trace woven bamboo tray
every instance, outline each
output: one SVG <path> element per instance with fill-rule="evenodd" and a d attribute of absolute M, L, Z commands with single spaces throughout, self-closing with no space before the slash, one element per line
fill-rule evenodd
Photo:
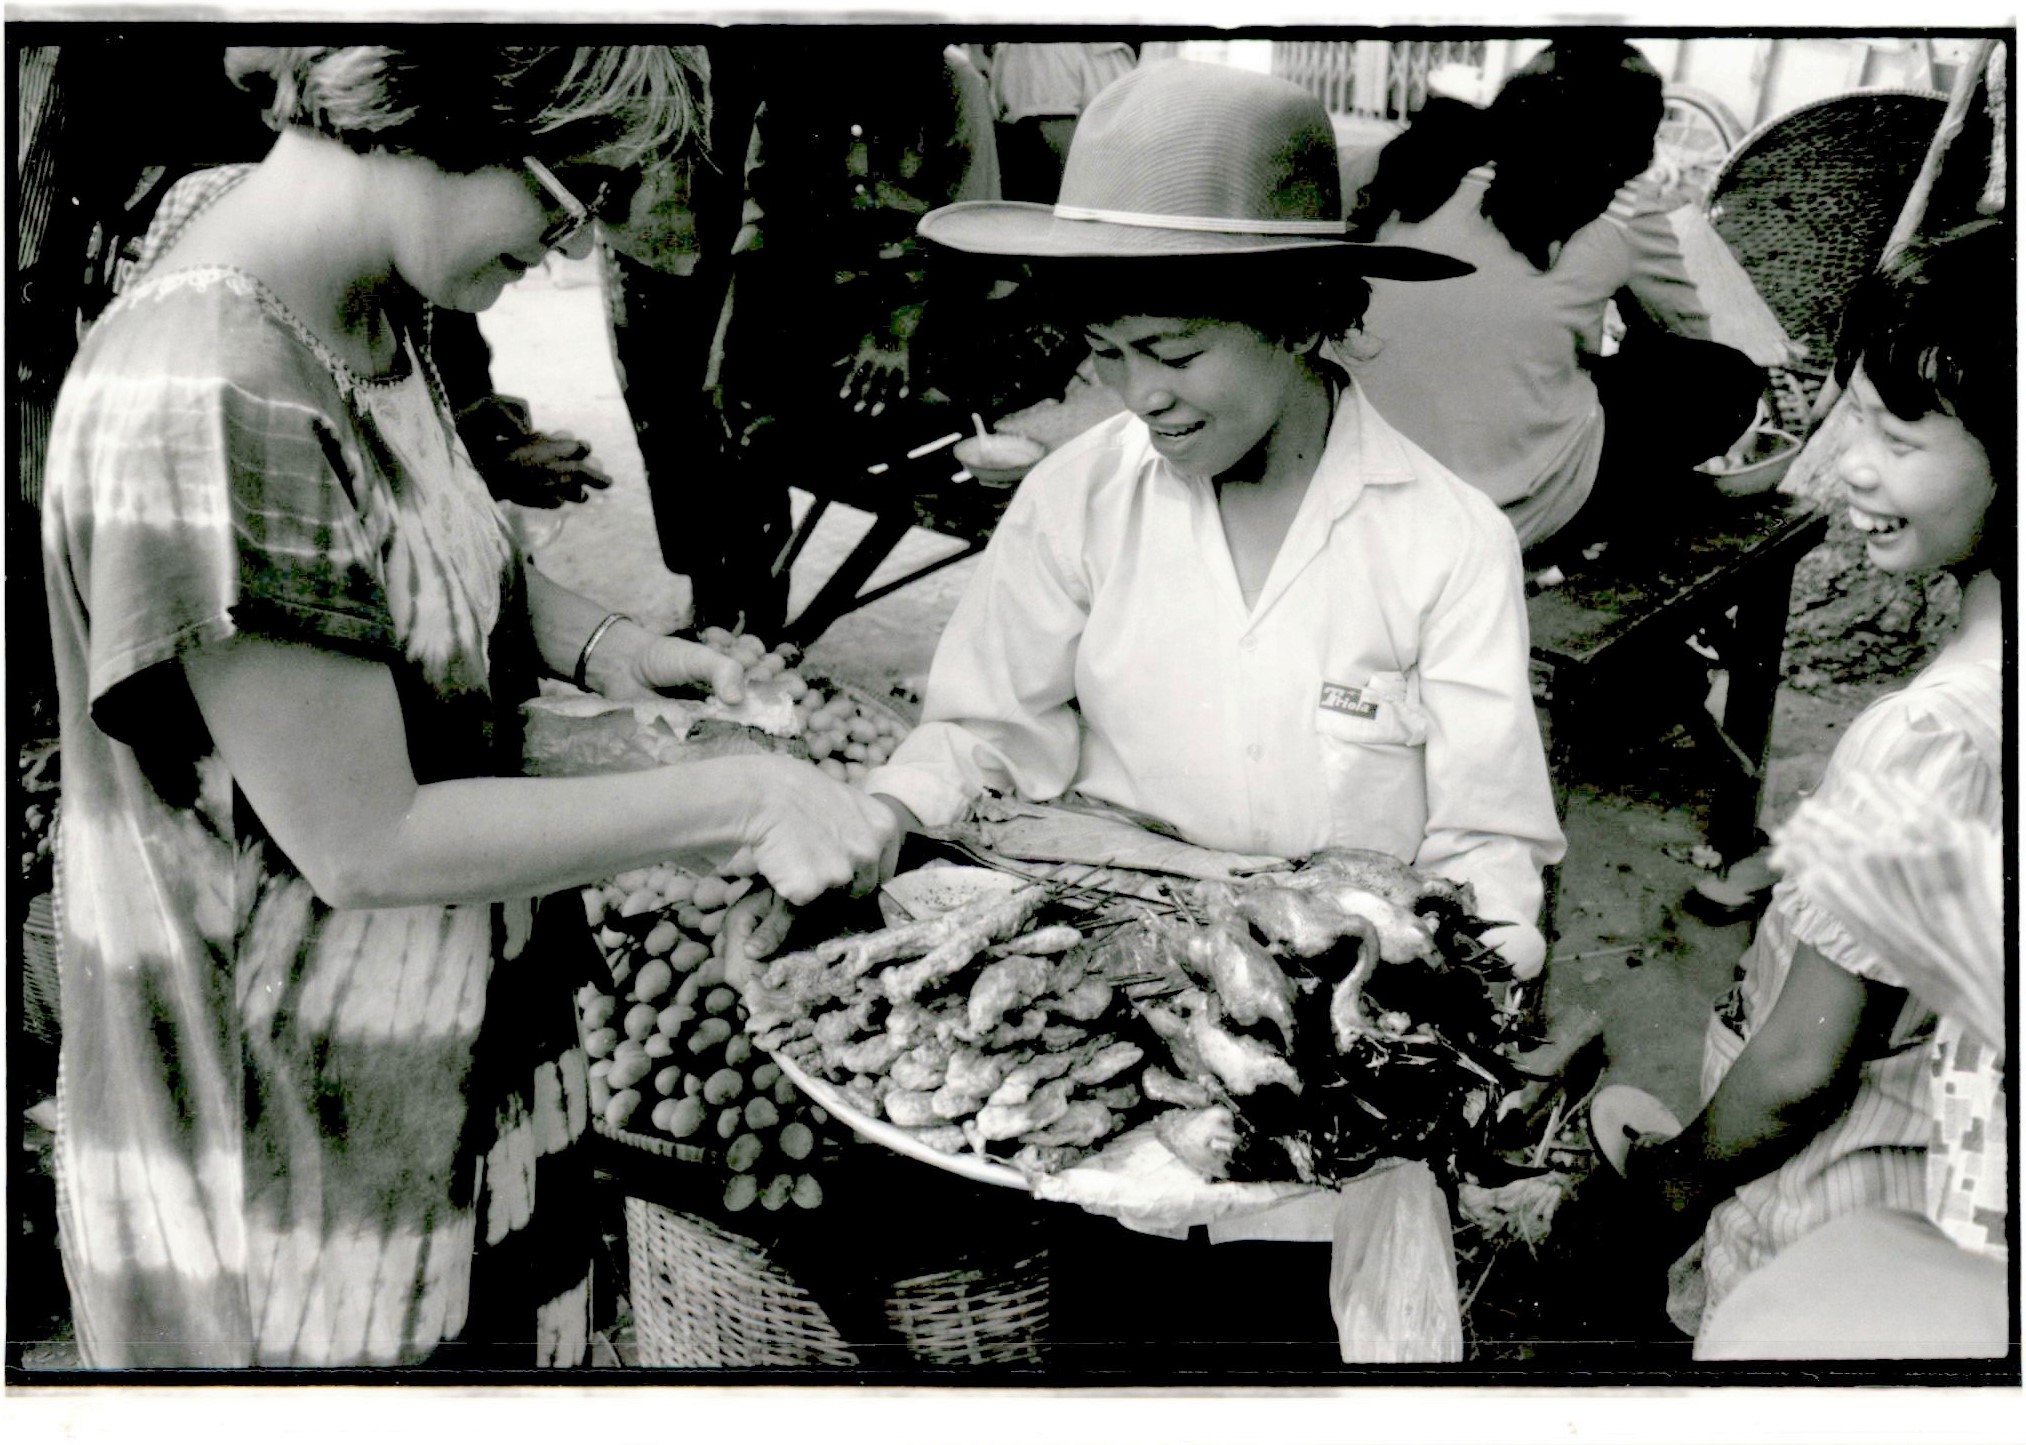
<path fill-rule="evenodd" d="M 698 1215 L 629 1196 L 625 1201 L 630 1289 L 639 1365 L 696 1368 L 853 1368 L 862 1361 L 814 1298 L 754 1242 Z M 1040 1364 L 1049 1313 L 1046 1251 L 1039 1252 L 999 1270 L 961 1268 L 904 1278 L 884 1287 L 884 1313 L 914 1361 L 935 1366 Z"/>

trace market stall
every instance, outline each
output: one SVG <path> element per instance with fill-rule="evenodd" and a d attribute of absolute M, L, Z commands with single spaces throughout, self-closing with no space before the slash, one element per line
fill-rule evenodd
<path fill-rule="evenodd" d="M 1301 1286 L 1332 1305 L 1345 1362 L 1461 1360 L 1465 1341 L 1451 1224 L 1491 1237 L 1539 1225 L 1517 1201 L 1531 1180 L 1556 1199 L 1568 1178 L 1546 1154 L 1540 1100 L 1556 1086 L 1522 1070 L 1528 1000 L 1475 936 L 1486 927 L 1469 889 L 1375 853 L 1332 848 L 1302 860 L 1220 854 L 1096 805 L 987 800 L 959 826 L 917 843 L 876 899 L 820 901 L 781 928 L 748 854 L 647 868 L 585 891 L 586 916 L 611 968 L 611 982 L 579 994 L 593 1113 L 625 1211 L 638 1364 L 689 1367 L 1037 1366 L 1050 1357 L 1047 1212 L 1083 1210 L 1141 1234 L 1334 1242 L 1335 1267 Z M 719 635 L 753 670 L 745 704 L 690 701 L 615 706 L 561 692 L 530 707 L 530 764 L 544 772 L 610 770 L 756 748 L 808 755 L 847 778 L 880 760 L 908 722 L 898 705 L 798 674 L 792 650 Z"/>

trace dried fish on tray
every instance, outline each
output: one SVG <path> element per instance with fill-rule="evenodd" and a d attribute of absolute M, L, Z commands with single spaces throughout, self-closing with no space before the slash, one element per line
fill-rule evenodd
<path fill-rule="evenodd" d="M 1200 1218 L 1302 1188 L 1329 1188 L 1390 1158 L 1423 1158 L 1454 1178 L 1481 1152 L 1502 1107 L 1527 1079 L 1507 1058 L 1518 1016 L 1501 1006 L 1500 961 L 1475 939 L 1491 922 L 1477 918 L 1469 888 L 1362 850 L 1326 849 L 1299 863 L 1198 850 L 1127 819 L 998 805 L 953 835 L 983 867 L 894 880 L 903 895 L 941 899 L 946 908 L 757 964 L 743 985 L 754 1038 L 843 1104 L 839 1116 L 878 1124 L 881 1141 L 1006 1184 L 1020 1178 L 1050 1197 L 1117 1202 L 1143 1183 L 1150 1204 L 1176 1205 L 1175 1179 L 1195 1180 Z M 983 846 L 988 837 L 1059 858 L 1003 858 Z"/>

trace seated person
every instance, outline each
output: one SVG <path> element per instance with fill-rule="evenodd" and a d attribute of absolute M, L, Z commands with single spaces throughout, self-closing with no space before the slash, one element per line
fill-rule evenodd
<path fill-rule="evenodd" d="M 1456 264 L 1420 251 L 1349 243 L 1342 234 L 1332 133 L 1320 105 L 1289 84 L 1215 65 L 1169 62 L 1129 72 L 1092 104 L 1073 143 L 1060 204 L 959 203 L 924 218 L 923 236 L 958 250 L 1036 261 L 1039 281 L 1083 327 L 1100 377 L 1127 409 L 1057 450 L 1023 480 L 941 642 L 928 684 L 923 723 L 865 783 L 923 825 L 950 824 L 987 788 L 1041 800 L 1075 792 L 1164 820 L 1200 845 L 1299 858 L 1331 844 L 1370 847 L 1475 886 L 1481 914 L 1510 924 L 1488 938 L 1522 977 L 1540 969 L 1541 869 L 1562 851 L 1529 689 L 1521 572 L 1512 533 L 1485 499 L 1396 432 L 1321 348 L 1358 325 L 1367 276 L 1452 276 Z"/>
<path fill-rule="evenodd" d="M 1626 1162 L 1632 1237 L 1652 1240 L 1654 1266 L 1695 1245 L 1675 1269 L 1668 1312 L 1692 1332 L 1752 1277 L 1819 1232 L 1867 1211 L 1924 1212 L 1939 1114 L 1931 1091 L 1937 1072 L 1952 1080 L 1951 1119 L 1974 1094 L 1989 1101 L 1996 1064 L 1976 1035 L 2003 1029 L 1987 1016 L 1937 1026 L 1937 1009 L 1964 997 L 1918 982 L 1909 958 L 1887 951 L 1820 900 L 1820 876 L 1784 878 L 1705 1039 L 1705 1109 L 1675 1138 L 1636 1144 Z M 1915 793 L 1949 816 L 1994 829 L 2003 828 L 2002 580 L 2010 571 L 2016 399 L 2011 341 L 1984 318 L 2009 298 L 2013 264 L 2009 229 L 1988 220 L 1907 248 L 1859 291 L 1843 324 L 1836 374 L 1855 406 L 1838 468 L 1871 563 L 1892 572 L 1951 570 L 1964 585 L 1959 633 L 1907 687 L 1876 702 L 1856 720 L 1832 757 L 1812 806 L 1837 808 L 1876 783 Z M 1945 1210 L 1941 1225 L 1982 1248 L 2003 1237 L 2003 1165 L 1965 1168 L 1958 1150 L 1956 1185 L 1999 1186 L 1993 1236 L 1991 1207 Z M 1919 1354 L 1926 1340 L 1902 1338 L 1897 1351 L 1871 1339 L 1871 1353 Z M 1811 1337 L 1793 1337 L 1787 1353 L 1809 1355 Z M 2002 1112 L 1982 1136 L 2003 1139 Z M 1896 1312 L 1908 1303 L 1896 1296 L 1873 1303 Z"/>
<path fill-rule="evenodd" d="M 1547 565 L 1629 523 L 1633 512 L 1665 516 L 1665 488 L 1735 441 L 1752 419 L 1765 374 L 1742 354 L 1709 340 L 1709 324 L 1655 186 L 1644 179 L 1662 112 L 1662 78 L 1637 51 L 1619 41 L 1584 38 L 1550 45 L 1509 78 L 1488 109 L 1439 97 L 1385 151 L 1358 208 L 1358 233 L 1386 242 L 1426 247 L 1471 262 L 1473 273 L 1424 286 L 1376 284 L 1355 374 L 1375 404 L 1402 431 L 1505 509 L 1533 565 Z M 1621 349 L 1606 360 L 1607 307 L 1615 299 L 1626 329 Z"/>

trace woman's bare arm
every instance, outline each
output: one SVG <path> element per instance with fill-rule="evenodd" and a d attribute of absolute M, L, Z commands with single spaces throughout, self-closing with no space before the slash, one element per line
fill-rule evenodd
<path fill-rule="evenodd" d="M 393 677 L 384 665 L 304 645 L 242 636 L 187 656 L 183 664 L 200 710 L 243 795 L 275 841 L 327 902 L 340 907 L 384 907 L 492 899 L 546 892 L 684 855 L 725 855 L 751 845 L 759 870 L 781 895 L 798 904 L 839 885 L 871 887 L 894 826 L 884 806 L 797 760 L 771 755 L 722 759 L 628 774 L 557 779 L 485 778 L 421 784 L 414 778 Z"/>

